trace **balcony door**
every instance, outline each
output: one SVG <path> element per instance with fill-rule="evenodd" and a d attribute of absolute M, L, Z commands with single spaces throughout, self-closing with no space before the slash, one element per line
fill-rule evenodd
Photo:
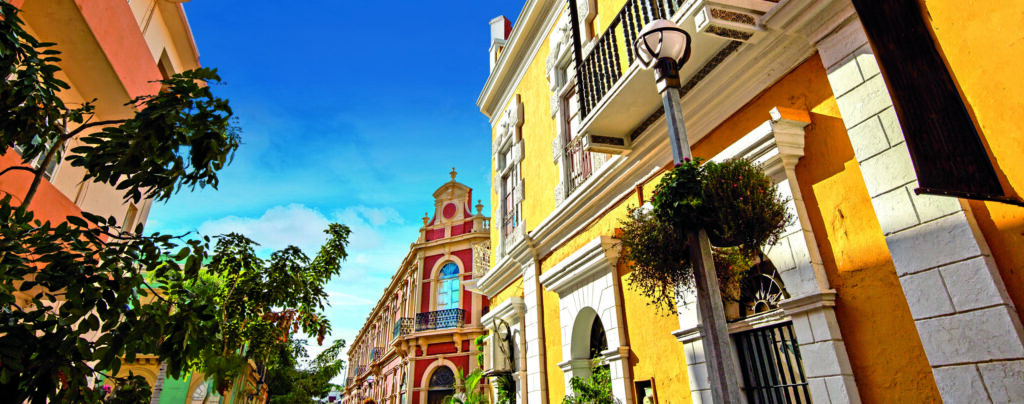
<path fill-rule="evenodd" d="M 459 294 L 460 290 L 459 283 L 459 267 L 454 263 L 451 262 L 444 265 L 441 270 L 437 292 L 437 310 L 459 309 Z"/>

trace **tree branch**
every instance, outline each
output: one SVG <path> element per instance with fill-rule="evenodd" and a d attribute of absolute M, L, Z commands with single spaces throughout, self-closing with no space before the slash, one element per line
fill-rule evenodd
<path fill-rule="evenodd" d="M 27 166 L 12 166 L 7 168 L 2 171 L 0 171 L 0 176 L 1 176 L 11 171 L 20 170 L 27 171 L 31 173 L 36 173 L 38 170 L 32 168 Z"/>
<path fill-rule="evenodd" d="M 113 120 L 99 121 L 90 123 L 86 123 L 69 132 L 61 137 L 62 140 L 67 140 L 72 138 L 86 129 L 98 126 L 105 126 L 110 125 L 123 124 L 129 120 Z"/>

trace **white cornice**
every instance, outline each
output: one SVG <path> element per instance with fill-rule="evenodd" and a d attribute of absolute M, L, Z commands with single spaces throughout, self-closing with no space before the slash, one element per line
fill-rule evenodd
<path fill-rule="evenodd" d="M 505 47 L 490 74 L 476 103 L 483 114 L 489 117 L 493 126 L 496 112 L 501 106 L 506 104 L 510 95 L 516 88 L 543 43 L 542 36 L 546 35 L 553 24 L 564 0 L 529 0 L 514 25 L 513 30 Z"/>
<path fill-rule="evenodd" d="M 590 275 L 614 271 L 617 262 L 621 246 L 619 242 L 610 236 L 598 236 L 541 275 L 540 282 L 545 289 L 563 295 L 580 282 L 585 282 Z"/>
<path fill-rule="evenodd" d="M 523 297 L 512 297 L 495 307 L 492 307 L 488 313 L 481 317 L 481 323 L 486 327 L 495 320 L 503 320 L 510 323 L 515 322 L 519 318 L 513 318 L 512 315 L 520 316 L 524 314 L 526 309 Z"/>
<path fill-rule="evenodd" d="M 534 257 L 528 243 L 526 241 L 526 235 L 517 239 L 506 254 L 502 255 L 500 260 L 482 277 L 480 277 L 475 287 L 489 297 L 492 296 L 511 285 L 513 281 L 522 275 L 523 268 L 527 267 Z"/>

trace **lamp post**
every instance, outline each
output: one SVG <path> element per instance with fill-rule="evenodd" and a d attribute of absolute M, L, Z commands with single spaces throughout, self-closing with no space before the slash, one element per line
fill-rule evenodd
<path fill-rule="evenodd" d="M 710 243 L 705 229 L 687 229 L 687 235 L 695 279 L 697 304 L 701 322 L 700 327 L 713 398 L 716 403 L 739 403 L 741 400 L 733 348 L 728 332 L 718 281 L 715 271 Z M 635 45 L 640 61 L 645 69 L 654 69 L 658 90 L 662 96 L 674 162 L 678 164 L 692 157 L 682 116 L 679 91 L 680 83 L 678 71 L 690 57 L 690 35 L 668 20 L 658 19 L 645 26 L 640 33 Z"/>

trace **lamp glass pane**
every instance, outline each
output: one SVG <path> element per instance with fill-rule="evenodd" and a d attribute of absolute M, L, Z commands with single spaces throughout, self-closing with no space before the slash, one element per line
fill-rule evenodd
<path fill-rule="evenodd" d="M 670 58 L 677 61 L 682 57 L 685 50 L 686 40 L 683 32 L 672 30 L 665 30 L 661 32 L 663 38 L 660 56 L 666 58 Z"/>

